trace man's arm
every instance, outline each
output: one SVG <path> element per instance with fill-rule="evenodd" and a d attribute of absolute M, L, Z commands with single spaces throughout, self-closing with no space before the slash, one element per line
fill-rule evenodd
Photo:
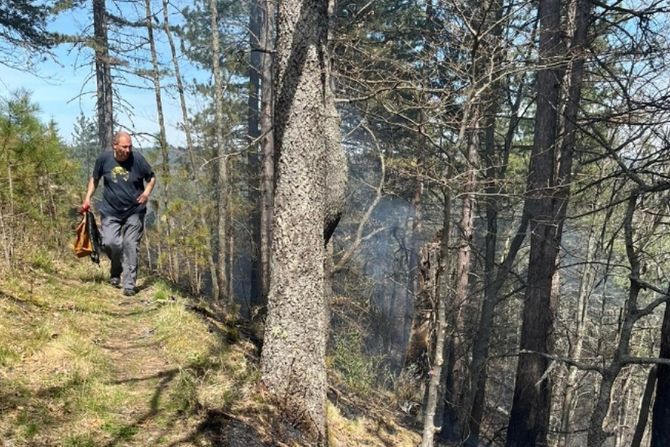
<path fill-rule="evenodd" d="M 91 176 L 89 179 L 86 195 L 81 207 L 81 211 L 84 212 L 88 211 L 90 208 L 90 201 L 97 187 L 98 182 Z"/>
<path fill-rule="evenodd" d="M 143 193 L 137 198 L 137 202 L 141 204 L 145 204 L 147 202 L 150 195 L 155 185 L 156 181 L 156 177 L 154 176 L 153 175 L 147 184 Z"/>

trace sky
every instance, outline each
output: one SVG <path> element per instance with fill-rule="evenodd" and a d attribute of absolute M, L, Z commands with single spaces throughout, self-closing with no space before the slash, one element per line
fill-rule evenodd
<path fill-rule="evenodd" d="M 67 143 L 71 143 L 75 120 L 83 113 L 87 118 L 96 118 L 95 99 L 95 79 L 91 60 L 92 50 L 73 51 L 68 44 L 53 49 L 53 56 L 37 64 L 33 73 L 14 69 L 0 63 L 0 98 L 7 99 L 15 92 L 21 89 L 30 91 L 32 100 L 40 109 L 40 117 L 44 123 L 53 120 L 57 123 L 62 139 Z M 120 124 L 141 133 L 157 133 L 158 129 L 154 90 L 123 87 L 116 85 L 123 100 L 133 105 L 132 117 L 115 107 L 115 113 Z M 164 93 L 162 97 L 165 111 L 168 142 L 174 145 L 184 145 L 185 137 L 177 126 L 182 118 L 177 96 Z M 85 10 L 78 10 L 71 13 L 61 15 L 49 25 L 49 30 L 72 34 L 92 26 L 89 12 Z M 180 67 L 185 79 L 201 78 L 205 75 L 195 67 L 185 64 Z M 159 48 L 163 53 L 165 58 L 169 57 L 169 47 L 163 42 Z M 189 98 L 189 108 L 198 109 L 203 105 L 195 103 L 193 98 Z M 149 140 L 135 142 L 140 146 L 147 144 Z M 162 82 L 175 82 L 171 79 Z"/>

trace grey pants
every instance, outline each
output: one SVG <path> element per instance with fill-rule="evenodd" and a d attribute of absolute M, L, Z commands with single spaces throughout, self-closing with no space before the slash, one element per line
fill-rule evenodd
<path fill-rule="evenodd" d="M 138 255 L 140 242 L 143 232 L 144 214 L 133 214 L 125 219 L 121 219 L 110 216 L 102 216 L 102 232 L 101 230 L 103 248 L 111 261 L 111 267 L 110 276 L 113 278 L 120 278 L 123 272 L 123 278 L 122 287 L 125 289 L 134 289 L 136 283 L 138 268 Z"/>

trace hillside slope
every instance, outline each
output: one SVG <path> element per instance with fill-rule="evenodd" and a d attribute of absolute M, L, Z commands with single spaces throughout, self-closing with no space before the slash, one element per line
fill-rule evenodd
<path fill-rule="evenodd" d="M 162 445 L 226 446 L 299 445 L 297 441 L 284 443 L 286 430 L 277 425 L 274 407 L 266 402 L 259 380 L 257 346 L 239 335 L 235 325 L 218 320 L 185 297 L 180 296 L 163 283 L 144 278 L 139 283 L 140 293 L 128 299 L 106 283 L 105 267 L 96 267 L 87 261 L 57 262 L 47 252 L 33 256 L 31 263 L 7 278 L 0 279 L 0 446 L 139 446 Z M 360 407 L 357 415 L 345 418 L 342 411 L 331 404 L 329 411 L 331 446 L 409 446 L 418 443 L 417 435 L 398 426 L 391 412 L 372 418 Z"/>

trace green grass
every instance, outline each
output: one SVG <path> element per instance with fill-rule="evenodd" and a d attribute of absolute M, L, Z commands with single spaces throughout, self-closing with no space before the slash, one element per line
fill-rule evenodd
<path fill-rule="evenodd" d="M 41 249 L 37 249 L 32 255 L 30 263 L 33 268 L 39 269 L 45 272 L 50 273 L 54 273 L 55 269 L 54 261 L 50 252 Z"/>

